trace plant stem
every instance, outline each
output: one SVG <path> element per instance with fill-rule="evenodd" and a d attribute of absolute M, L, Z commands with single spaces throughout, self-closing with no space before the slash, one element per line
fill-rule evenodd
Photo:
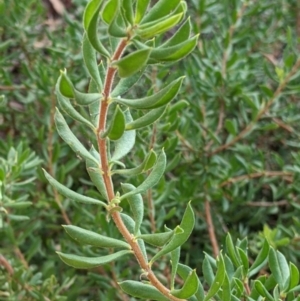
<path fill-rule="evenodd" d="M 111 203 L 115 197 L 114 188 L 112 180 L 108 157 L 107 142 L 106 138 L 102 138 L 101 135 L 105 130 L 111 90 L 117 69 L 109 66 L 107 71 L 103 91 L 103 96 L 100 103 L 99 120 L 96 133 L 97 137 L 98 148 L 100 156 L 100 167 L 109 203 Z M 138 262 L 141 268 L 153 286 L 157 288 L 160 292 L 172 301 L 181 301 L 184 299 L 178 299 L 170 294 L 170 290 L 163 285 L 157 278 L 151 269 L 140 248 L 137 241 L 123 223 L 120 213 L 115 211 L 110 213 L 113 220 L 119 231 L 127 242 L 131 247 Z M 110 62 L 120 59 L 127 45 L 128 39 L 123 39 L 119 44 Z"/>

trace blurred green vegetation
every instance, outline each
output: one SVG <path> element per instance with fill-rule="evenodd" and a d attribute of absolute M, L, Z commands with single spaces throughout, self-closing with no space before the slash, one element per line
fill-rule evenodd
<path fill-rule="evenodd" d="M 147 149 L 165 147 L 169 164 L 165 178 L 145 196 L 145 203 L 155 206 L 155 223 L 153 211 L 149 211 L 143 226 L 148 231 L 163 228 L 164 224 L 172 229 L 181 218 L 187 201 L 192 200 L 197 219 L 193 235 L 183 248 L 181 261 L 197 268 L 200 275 L 204 251 L 213 256 L 223 246 L 226 232 L 230 231 L 234 239 L 248 236 L 250 254 L 257 255 L 265 236 L 274 248 L 278 249 L 297 265 L 300 264 L 299 247 L 300 220 L 299 216 L 300 144 L 299 62 L 300 10 L 296 0 L 266 0 L 256 1 L 222 0 L 193 0 L 188 3 L 195 33 L 201 33 L 197 49 L 188 58 L 177 64 L 158 69 L 147 70 L 147 76 L 135 89 L 136 96 L 148 86 L 161 87 L 168 75 L 168 81 L 179 73 L 187 76 L 181 93 L 161 122 L 139 134 L 137 147 L 125 162 L 129 167 L 140 161 Z M 41 172 L 41 167 L 72 189 L 97 198 L 97 194 L 89 181 L 84 167 L 57 135 L 53 119 L 56 103 L 54 88 L 60 69 L 67 68 L 70 76 L 80 90 L 87 90 L 87 71 L 82 67 L 81 44 L 82 31 L 81 18 L 86 1 L 57 1 L 66 5 L 63 15 L 51 5 L 52 1 L 22 0 L 4 0 L 0 5 L 0 241 L 0 300 L 130 300 L 117 287 L 116 279 L 128 278 L 138 279 L 140 272 L 135 262 L 120 262 L 87 272 L 75 270 L 61 263 L 55 251 L 62 249 L 66 252 L 77 252 L 78 247 L 65 234 L 60 225 L 70 223 L 117 237 L 117 230 L 107 225 L 104 212 L 97 212 L 93 206 L 85 207 L 65 199 L 50 187 Z M 87 145 L 91 142 L 83 129 L 73 122 L 72 129 L 81 135 Z M 95 250 L 83 248 L 82 253 L 95 254 Z M 133 185 L 140 179 L 132 179 Z M 165 270 L 162 262 L 159 270 Z"/>

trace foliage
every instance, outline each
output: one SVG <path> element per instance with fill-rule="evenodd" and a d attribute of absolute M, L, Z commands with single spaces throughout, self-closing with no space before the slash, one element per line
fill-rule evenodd
<path fill-rule="evenodd" d="M 32 1 L 4 1 L 0 6 L 0 27 L 1 77 L 0 135 L 5 138 L 0 147 L 1 171 L 1 187 L 0 212 L 2 219 L 0 250 L 0 300 L 132 300 L 136 298 L 156 300 L 298 300 L 299 258 L 298 179 L 299 175 L 298 106 L 299 75 L 297 1 L 216 1 L 212 0 L 174 1 L 90 1 L 84 12 L 81 1 L 74 1 L 65 14 L 51 19 L 42 2 Z M 84 38 L 79 20 L 84 13 Z M 61 67 L 68 67 L 68 71 L 62 70 L 56 84 L 57 75 Z M 47 171 L 44 178 L 40 165 Z M 61 260 L 80 270 L 68 267 Z M 191 52 L 182 62 L 178 60 Z M 64 223 L 65 235 L 61 228 Z"/>

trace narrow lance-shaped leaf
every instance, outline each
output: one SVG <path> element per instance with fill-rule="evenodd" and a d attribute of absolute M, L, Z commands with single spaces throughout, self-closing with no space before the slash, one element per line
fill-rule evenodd
<path fill-rule="evenodd" d="M 177 268 L 177 272 L 180 277 L 185 281 L 190 274 L 191 274 L 193 270 L 190 267 L 179 263 Z M 190 300 L 192 301 L 196 298 L 197 301 L 203 301 L 204 299 L 204 291 L 203 287 L 201 283 L 198 278 L 198 288 L 195 294 L 193 295 L 196 297 Z"/>
<path fill-rule="evenodd" d="M 180 13 L 173 16 L 165 18 L 161 21 L 156 22 L 155 21 L 153 25 L 147 23 L 142 26 L 139 26 L 137 30 L 137 34 L 143 39 L 149 39 L 154 37 L 159 34 L 165 33 L 166 32 L 170 29 L 178 24 L 182 18 L 183 15 L 184 14 Z"/>
<path fill-rule="evenodd" d="M 111 97 L 114 98 L 118 97 L 128 91 L 134 84 L 138 82 L 142 75 L 145 67 L 138 72 L 129 77 L 123 78 L 121 78 L 119 82 L 117 84 L 113 89 L 112 94 L 111 92 Z"/>
<path fill-rule="evenodd" d="M 223 281 L 222 288 L 222 301 L 231 301 L 231 297 L 232 295 L 231 290 L 231 286 L 229 278 L 227 274 L 225 274 L 224 283 Z"/>
<path fill-rule="evenodd" d="M 107 23 L 107 24 L 111 24 L 111 23 L 114 19 L 118 13 L 120 8 L 120 0 L 108 0 L 105 5 L 101 13 L 103 21 Z"/>
<path fill-rule="evenodd" d="M 134 23 L 134 17 L 133 8 L 133 4 L 132 0 L 122 0 L 122 6 L 121 8 L 123 12 L 124 16 L 128 23 L 129 22 L 132 26 Z"/>
<path fill-rule="evenodd" d="M 64 228 L 68 235 L 74 239 L 76 241 L 81 244 L 86 245 L 90 245 L 95 247 L 108 248 L 121 248 L 130 249 L 130 245 L 127 243 L 121 240 L 108 237 L 99 234 L 95 232 L 71 225 L 63 225 Z"/>
<path fill-rule="evenodd" d="M 149 153 L 145 158 L 143 162 L 138 166 L 134 168 L 130 169 L 117 169 L 112 171 L 111 173 L 112 175 L 114 174 L 131 175 L 131 176 L 139 174 L 144 172 L 152 168 L 154 165 L 156 161 L 157 157 L 156 153 L 151 149 Z"/>
<path fill-rule="evenodd" d="M 59 86 L 59 82 L 61 78 L 62 77 L 60 77 L 56 86 L 56 94 L 58 102 L 62 110 L 67 114 L 73 119 L 81 123 L 86 125 L 92 129 L 93 130 L 95 130 L 95 128 L 93 124 L 82 116 L 73 106 L 68 98 L 64 97 L 60 92 L 58 86 Z"/>
<path fill-rule="evenodd" d="M 162 116 L 166 109 L 166 107 L 160 107 L 156 109 L 153 109 L 139 118 L 136 119 L 130 123 L 126 124 L 126 130 L 130 130 L 137 129 L 148 126 L 155 122 L 156 121 Z"/>
<path fill-rule="evenodd" d="M 132 234 L 134 233 L 136 226 L 135 228 L 135 223 L 133 219 L 128 215 L 123 213 L 119 214 L 121 215 L 122 220 L 124 223 L 129 232 Z M 137 239 L 137 242 L 141 250 L 145 260 L 148 261 L 147 254 L 144 242 L 142 239 Z M 137 235 L 140 235 L 140 232 L 138 232 Z"/>
<path fill-rule="evenodd" d="M 151 260 L 149 264 L 151 266 L 155 260 L 166 254 L 167 254 L 178 247 L 183 245 L 186 241 L 190 235 L 193 229 L 195 221 L 194 213 L 193 212 L 190 202 L 189 202 L 185 211 L 184 215 L 180 224 L 180 228 L 184 231 L 181 233 L 175 234 L 171 241 L 156 254 Z"/>
<path fill-rule="evenodd" d="M 147 299 L 159 301 L 169 301 L 169 298 L 165 296 L 157 290 L 154 286 L 135 281 L 129 280 L 121 282 L 118 283 L 123 291 L 128 294 L 134 297 L 141 299 Z"/>
<path fill-rule="evenodd" d="M 121 138 L 119 140 L 115 141 L 115 148 L 112 156 L 111 161 L 116 161 L 122 158 L 130 152 L 130 151 L 133 147 L 135 143 L 136 132 L 137 131 L 134 130 L 130 131 L 125 131 Z M 129 110 L 124 111 L 126 123 L 130 123 L 132 121 L 132 117 Z"/>
<path fill-rule="evenodd" d="M 124 21 L 120 13 L 112 20 L 108 28 L 108 32 L 111 37 L 124 38 L 128 37 L 127 36 L 126 24 L 124 24 Z"/>
<path fill-rule="evenodd" d="M 102 171 L 100 168 L 100 163 L 97 163 L 97 165 L 94 161 L 86 159 L 86 168 L 91 180 L 96 187 L 97 189 L 105 200 L 108 200 L 107 192 L 106 189 L 102 175 Z M 95 150 L 93 146 L 92 147 L 90 151 L 92 155 L 96 160 L 96 161 L 100 162 L 100 158 L 99 153 Z"/>
<path fill-rule="evenodd" d="M 87 5 L 84 13 L 83 20 L 83 24 L 89 40 L 94 49 L 109 59 L 110 55 L 107 50 L 102 44 L 99 39 L 97 30 L 98 28 L 98 22 L 100 9 L 102 0 L 91 0 Z"/>
<path fill-rule="evenodd" d="M 101 93 L 82 93 L 75 89 L 71 81 L 67 75 L 66 70 L 62 71 L 57 83 L 56 88 L 57 93 L 59 92 L 63 96 L 67 98 L 74 98 L 77 104 L 84 106 L 89 105 L 94 102 L 96 101 L 100 101 L 101 97 Z"/>
<path fill-rule="evenodd" d="M 176 9 L 179 4 L 181 0 L 171 0 L 173 1 L 167 0 L 160 0 L 155 4 L 145 16 L 142 20 L 142 24 L 153 21 L 170 14 L 171 13 Z"/>
<path fill-rule="evenodd" d="M 157 108 L 165 105 L 168 103 L 176 96 L 180 89 L 184 77 L 180 77 L 169 84 L 158 92 L 150 96 L 138 99 L 132 99 L 114 98 L 111 100 L 116 102 L 127 106 L 134 109 L 148 109 Z"/>
<path fill-rule="evenodd" d="M 143 220 L 144 212 L 144 207 L 143 200 L 141 194 L 138 194 L 127 197 L 127 200 L 131 208 L 131 212 L 132 212 L 135 223 L 135 228 L 134 233 L 135 237 L 137 235 Z M 126 193 L 136 189 L 136 187 L 130 184 L 122 184 L 122 189 L 124 193 Z"/>
<path fill-rule="evenodd" d="M 77 155 L 93 161 L 97 164 L 98 164 L 97 160 L 91 155 L 72 132 L 68 126 L 64 118 L 57 108 L 56 107 L 55 121 L 56 127 L 58 132 L 61 137 L 72 149 Z"/>
<path fill-rule="evenodd" d="M 151 50 L 149 47 L 148 49 L 144 49 L 138 50 L 124 57 L 119 60 L 115 61 L 112 62 L 112 66 L 117 68 L 118 69 L 118 73 L 121 78 L 130 76 L 139 71 L 145 66 L 148 60 Z"/>
<path fill-rule="evenodd" d="M 186 299 L 192 297 L 196 292 L 198 288 L 199 283 L 197 275 L 195 270 L 193 270 L 186 279 L 182 288 L 181 289 L 171 290 L 171 294 L 176 297 L 182 299 Z"/>
<path fill-rule="evenodd" d="M 171 262 L 172 266 L 171 275 L 171 291 L 174 290 L 175 283 L 175 279 L 177 271 L 178 263 L 179 265 L 180 254 L 181 248 L 179 247 L 175 249 L 171 252 Z M 184 298 L 186 298 L 185 296 Z"/>
<path fill-rule="evenodd" d="M 198 41 L 198 35 L 197 35 L 187 40 L 174 46 L 163 48 L 159 48 L 153 51 L 151 54 L 150 58 L 153 59 L 158 62 L 174 62 L 179 60 L 183 58 L 192 52 L 196 46 Z"/>
<path fill-rule="evenodd" d="M 288 290 L 290 290 L 297 286 L 299 283 L 299 271 L 297 267 L 292 263 L 289 263 L 290 274 L 290 278 Z"/>
<path fill-rule="evenodd" d="M 220 289 L 223 283 L 225 276 L 226 273 L 224 261 L 222 254 L 221 253 L 218 257 L 217 266 L 217 272 L 213 282 L 210 288 L 205 297 L 204 301 L 208 301 L 209 300 L 214 296 L 215 296 Z"/>
<path fill-rule="evenodd" d="M 60 72 L 61 74 L 58 81 L 58 85 L 60 93 L 64 96 L 68 98 L 74 98 L 75 96 L 74 91 L 74 87 L 71 81 L 67 75 L 66 70 L 65 68 L 62 72 L 62 69 Z"/>
<path fill-rule="evenodd" d="M 269 253 L 269 267 L 276 281 L 279 285 L 281 291 L 285 290 L 287 287 L 290 275 L 290 272 L 288 264 L 283 254 L 278 251 L 275 251 L 271 246 Z"/>
<path fill-rule="evenodd" d="M 57 253 L 62 261 L 66 264 L 75 268 L 80 269 L 89 269 L 97 267 L 114 261 L 126 255 L 134 253 L 131 251 L 127 250 L 123 250 L 112 254 L 104 256 L 98 257 L 88 257 L 69 254 L 58 252 Z"/>
<path fill-rule="evenodd" d="M 122 200 L 136 194 L 142 193 L 149 189 L 158 183 L 164 173 L 164 172 L 166 165 L 166 156 L 164 152 L 164 150 L 163 149 L 157 160 L 151 172 L 148 177 L 147 177 L 143 183 L 133 190 L 130 190 L 132 191 L 126 193 L 120 197 L 120 200 Z"/>
<path fill-rule="evenodd" d="M 249 277 L 253 276 L 255 274 L 266 264 L 268 258 L 269 248 L 269 244 L 267 240 L 265 240 L 262 248 L 256 258 L 249 270 Z"/>
<path fill-rule="evenodd" d="M 119 106 L 117 105 L 114 111 L 114 113 L 110 120 L 108 127 L 105 132 L 101 135 L 102 137 L 103 138 L 107 136 L 112 140 L 116 140 L 120 139 L 123 134 L 125 130 L 125 117 L 123 112 Z"/>
<path fill-rule="evenodd" d="M 164 48 L 177 45 L 187 40 L 188 40 L 189 37 L 191 32 L 191 25 L 190 18 L 188 18 L 180 27 L 170 39 L 169 39 L 159 47 L 157 48 Z"/>
<path fill-rule="evenodd" d="M 274 299 L 271 294 L 270 294 L 266 288 L 262 283 L 261 281 L 257 280 L 254 281 L 254 286 L 258 293 L 269 301 L 274 301 Z"/>
<path fill-rule="evenodd" d="M 229 256 L 232 261 L 237 268 L 242 265 L 241 261 L 240 261 L 239 257 L 236 252 L 230 233 L 228 233 L 226 237 L 226 248 Z"/>
<path fill-rule="evenodd" d="M 137 24 L 141 21 L 145 14 L 147 10 L 148 6 L 150 2 L 150 0 L 136 0 L 135 15 L 135 24 Z"/>
<path fill-rule="evenodd" d="M 142 234 L 137 236 L 137 238 L 143 239 L 145 242 L 154 246 L 161 247 L 165 245 L 174 235 L 174 231 L 167 231 L 167 232 L 148 234 Z"/>
<path fill-rule="evenodd" d="M 82 48 L 83 58 L 86 66 L 90 75 L 97 85 L 99 92 L 103 89 L 103 84 L 100 76 L 98 67 L 96 54 L 95 50 L 90 43 L 86 33 L 85 33 L 83 37 L 83 41 Z"/>
<path fill-rule="evenodd" d="M 73 191 L 60 183 L 56 180 L 49 174 L 44 170 L 43 171 L 46 178 L 49 182 L 59 193 L 72 200 L 78 202 L 89 204 L 94 204 L 104 206 L 106 209 L 107 205 L 104 202 L 82 195 L 74 191 Z"/>

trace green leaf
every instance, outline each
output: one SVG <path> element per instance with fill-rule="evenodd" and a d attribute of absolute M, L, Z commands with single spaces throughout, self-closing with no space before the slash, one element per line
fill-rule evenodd
<path fill-rule="evenodd" d="M 76 241 L 81 244 L 86 245 L 90 245 L 95 247 L 106 248 L 122 248 L 129 249 L 131 248 L 129 244 L 121 240 L 116 239 L 104 236 L 89 230 L 86 230 L 82 228 L 76 226 L 70 225 L 63 225 L 64 228 L 68 235 L 74 239 Z"/>
<path fill-rule="evenodd" d="M 112 156 L 111 161 L 116 161 L 122 158 L 130 152 L 134 145 L 135 143 L 136 133 L 135 129 L 131 131 L 125 131 L 123 135 L 119 140 L 115 141 L 115 148 Z M 129 110 L 124 111 L 126 123 L 130 123 L 132 120 L 132 118 Z"/>
<path fill-rule="evenodd" d="M 272 296 L 265 287 L 262 283 L 261 281 L 257 280 L 254 281 L 254 286 L 258 293 L 269 301 L 274 301 L 274 298 Z"/>
<path fill-rule="evenodd" d="M 136 228 L 134 220 L 128 215 L 123 213 L 120 213 L 121 218 L 129 232 L 133 235 L 133 232 L 134 234 Z M 137 242 L 141 250 L 144 257 L 145 261 L 148 261 L 147 254 L 144 242 L 142 239 L 135 239 L 134 242 Z M 140 232 L 138 232 L 137 235 L 140 235 Z"/>
<path fill-rule="evenodd" d="M 190 235 L 193 229 L 195 221 L 194 213 L 193 212 L 190 202 L 189 202 L 186 209 L 183 217 L 179 227 L 183 230 L 183 232 L 179 231 L 181 232 L 175 230 L 175 233 L 173 237 L 170 242 L 157 253 L 155 254 L 149 263 L 150 267 L 153 263 L 153 262 L 162 256 L 172 251 L 178 247 L 183 245 L 186 241 Z"/>
<path fill-rule="evenodd" d="M 237 127 L 236 120 L 226 119 L 225 123 L 225 127 L 226 129 L 231 135 L 236 136 L 237 134 Z"/>
<path fill-rule="evenodd" d="M 127 37 L 126 25 L 122 23 L 124 23 L 124 22 L 120 14 L 113 19 L 108 28 L 108 32 L 110 36 L 120 38 Z"/>
<path fill-rule="evenodd" d="M 275 251 L 271 246 L 269 253 L 269 267 L 276 281 L 279 285 L 281 291 L 284 291 L 287 287 L 290 275 L 290 272 L 288 264 L 283 254 L 278 251 Z"/>
<path fill-rule="evenodd" d="M 130 130 L 137 129 L 148 126 L 152 124 L 160 118 L 164 113 L 166 108 L 163 106 L 152 110 L 147 113 L 139 118 L 136 119 L 130 123 L 126 124 L 126 130 Z"/>
<path fill-rule="evenodd" d="M 164 150 L 163 149 L 157 160 L 151 172 L 148 177 L 147 177 L 143 183 L 133 190 L 130 190 L 132 191 L 126 193 L 120 197 L 120 201 L 128 197 L 133 195 L 142 193 L 149 189 L 158 183 L 164 173 L 164 172 L 166 165 L 166 156 L 164 152 Z"/>
<path fill-rule="evenodd" d="M 102 19 L 108 24 L 112 24 L 110 23 L 114 20 L 120 9 L 120 1 L 118 0 L 108 0 L 105 5 L 102 11 L 101 16 L 102 14 Z"/>
<path fill-rule="evenodd" d="M 290 261 L 289 265 L 290 273 L 290 277 L 288 290 L 290 290 L 297 286 L 299 283 L 299 271 L 297 267 L 292 263 Z"/>
<path fill-rule="evenodd" d="M 61 77 L 60 77 L 56 86 L 56 94 L 58 102 L 63 111 L 73 119 L 81 123 L 86 125 L 92 129 L 94 132 L 95 128 L 94 125 L 89 121 L 86 119 L 76 110 L 75 109 L 71 103 L 68 98 L 65 97 L 60 93 L 59 88 L 58 88 Z"/>
<path fill-rule="evenodd" d="M 196 292 L 198 288 L 199 282 L 198 277 L 195 270 L 193 270 L 189 275 L 184 283 L 183 287 L 181 289 L 171 290 L 171 294 L 176 297 L 181 299 L 188 298 L 192 297 Z"/>
<path fill-rule="evenodd" d="M 60 93 L 64 96 L 68 98 L 73 98 L 75 97 L 73 84 L 67 75 L 66 69 L 65 69 L 62 71 L 61 69 L 60 74 L 61 74 L 58 81 L 59 89 Z"/>
<path fill-rule="evenodd" d="M 82 51 L 85 64 L 90 75 L 94 81 L 97 85 L 99 92 L 103 89 L 103 84 L 100 76 L 98 67 L 96 54 L 95 50 L 92 46 L 88 39 L 86 32 L 83 37 Z"/>
<path fill-rule="evenodd" d="M 125 117 L 123 112 L 119 106 L 117 105 L 114 111 L 114 113 L 110 120 L 108 127 L 106 130 L 101 136 L 103 138 L 108 136 L 110 140 L 116 140 L 120 139 L 123 134 L 125 130 Z"/>
<path fill-rule="evenodd" d="M 144 172 L 152 168 L 154 165 L 156 161 L 157 157 L 156 153 L 152 150 L 150 150 L 150 151 L 142 163 L 138 166 L 134 168 L 130 169 L 117 169 L 112 171 L 111 173 L 112 175 L 114 174 L 129 175 L 131 176 L 139 174 Z"/>
<path fill-rule="evenodd" d="M 137 99 L 133 99 L 113 98 L 112 100 L 120 104 L 122 104 L 135 109 L 148 109 L 157 108 L 165 105 L 171 101 L 178 93 L 180 89 L 184 77 L 180 77 L 169 84 L 158 92 L 150 96 L 143 98 Z"/>
<path fill-rule="evenodd" d="M 106 209 L 107 205 L 104 202 L 85 196 L 75 192 L 76 191 L 73 191 L 68 188 L 60 183 L 56 180 L 49 174 L 43 169 L 44 174 L 46 178 L 49 182 L 59 193 L 68 198 L 74 201 L 89 204 L 94 204 L 104 206 Z"/>
<path fill-rule="evenodd" d="M 145 14 L 149 5 L 150 1 L 151 0 L 136 0 L 135 15 L 135 21 L 134 19 L 135 24 L 137 24 L 141 21 Z"/>
<path fill-rule="evenodd" d="M 84 13 L 83 20 L 83 24 L 88 38 L 90 43 L 93 47 L 97 51 L 104 56 L 108 58 L 110 57 L 110 55 L 106 48 L 103 46 L 98 37 L 98 33 L 97 31 L 100 8 L 102 0 L 91 0 L 87 5 Z"/>
<path fill-rule="evenodd" d="M 179 247 L 175 249 L 171 252 L 171 263 L 172 267 L 171 274 L 171 279 L 170 281 L 171 283 L 170 288 L 171 286 L 171 291 L 174 290 L 175 286 L 175 280 L 177 272 L 177 270 L 180 258 L 180 254 L 181 248 Z M 184 280 L 186 280 L 185 278 Z"/>
<path fill-rule="evenodd" d="M 190 274 L 191 274 L 193 270 L 189 267 L 185 265 L 179 263 L 177 268 L 177 272 L 180 277 L 185 281 Z M 204 291 L 203 287 L 201 283 L 198 278 L 198 288 L 195 294 L 194 294 L 196 298 L 197 301 L 203 301 L 204 299 Z"/>
<path fill-rule="evenodd" d="M 146 64 L 148 60 L 151 50 L 150 48 L 146 49 L 143 49 L 133 52 L 117 61 L 113 61 L 112 64 L 113 67 L 117 67 L 119 76 L 122 78 L 131 76 L 139 71 L 141 71 Z"/>
<path fill-rule="evenodd" d="M 76 154 L 77 155 L 93 161 L 97 164 L 98 164 L 97 160 L 91 155 L 72 132 L 68 126 L 64 118 L 57 108 L 56 107 L 55 121 L 56 127 L 58 132 L 60 136 L 71 148 Z"/>
<path fill-rule="evenodd" d="M 251 266 L 249 270 L 249 277 L 253 276 L 255 274 L 260 271 L 262 267 L 266 264 L 268 258 L 269 250 L 269 244 L 267 240 L 265 240 L 263 246 L 255 260 Z"/>
<path fill-rule="evenodd" d="M 237 268 L 241 266 L 242 264 L 239 257 L 236 252 L 235 248 L 232 241 L 231 235 L 228 233 L 226 237 L 226 248 L 229 256 L 232 261 Z"/>
<path fill-rule="evenodd" d="M 137 235 L 141 225 L 143 221 L 144 211 L 144 205 L 143 200 L 141 194 L 138 194 L 127 197 L 127 200 L 131 208 L 131 211 L 133 215 L 133 218 L 135 222 L 135 228 L 134 233 L 135 237 Z M 130 184 L 121 184 L 123 192 L 126 193 L 136 189 L 136 187 Z"/>
<path fill-rule="evenodd" d="M 161 47 L 154 49 L 151 53 L 150 58 L 155 60 L 152 62 L 172 62 L 177 61 L 183 58 L 193 51 L 197 44 L 198 40 L 198 35 L 197 35 L 189 39 L 188 40 L 176 45 L 168 47 Z"/>
<path fill-rule="evenodd" d="M 222 288 L 222 301 L 231 301 L 231 295 L 232 295 L 231 291 L 231 287 L 229 278 L 227 274 L 225 274 L 224 283 L 223 281 Z"/>
<path fill-rule="evenodd" d="M 112 98 L 116 98 L 128 91 L 134 84 L 138 82 L 142 75 L 144 70 L 144 67 L 140 72 L 136 73 L 129 77 L 123 78 L 120 79 L 120 80 L 115 87 L 114 87 L 112 92 L 111 95 Z"/>
<path fill-rule="evenodd" d="M 238 247 L 236 249 L 238 253 L 242 263 L 243 267 L 244 276 L 246 276 L 248 272 L 249 268 L 249 264 L 248 257 L 245 251 Z"/>
<path fill-rule="evenodd" d="M 97 189 L 105 200 L 108 200 L 107 192 L 106 189 L 102 175 L 102 171 L 100 167 L 99 163 L 96 164 L 95 161 L 93 161 L 88 159 L 86 161 L 86 168 L 90 178 Z M 100 158 L 99 153 L 95 150 L 93 146 L 92 147 L 90 151 L 90 152 L 97 162 L 101 162 L 100 161 Z"/>
<path fill-rule="evenodd" d="M 169 1 L 171 0 L 160 0 L 153 6 L 142 20 L 142 24 L 154 21 L 172 13 L 178 6 L 181 0 L 175 0 Z"/>
<path fill-rule="evenodd" d="M 182 18 L 183 15 L 184 14 L 180 13 L 173 16 L 161 19 L 163 20 L 161 20 L 156 21 L 152 26 L 152 22 L 146 23 L 141 26 L 139 26 L 137 30 L 137 34 L 143 39 L 149 39 L 159 34 L 161 34 L 167 31 L 179 23 Z"/>
<path fill-rule="evenodd" d="M 134 297 L 142 299 L 147 299 L 159 301 L 169 301 L 169 298 L 160 293 L 154 286 L 135 281 L 129 280 L 125 280 L 127 281 L 120 282 L 118 283 L 123 291 L 128 294 Z"/>
<path fill-rule="evenodd" d="M 209 260 L 207 255 L 205 255 L 205 257 L 203 261 L 202 269 L 204 277 L 204 278 L 209 285 L 211 286 L 215 277 L 212 266 Z"/>
<path fill-rule="evenodd" d="M 132 26 L 134 23 L 134 17 L 133 8 L 133 4 L 132 0 L 123 0 L 122 2 L 122 6 L 121 8 L 123 12 L 123 14 L 128 23 L 130 23 Z"/>
<path fill-rule="evenodd" d="M 220 254 L 217 259 L 217 272 L 213 282 L 205 297 L 204 301 L 207 301 L 217 294 L 221 287 L 225 278 L 226 273 L 224 261 L 222 254 Z"/>
<path fill-rule="evenodd" d="M 143 239 L 145 242 L 149 244 L 154 246 L 161 247 L 165 245 L 174 235 L 174 231 L 169 231 L 161 233 L 146 234 L 142 234 L 137 236 L 137 238 Z"/>
<path fill-rule="evenodd" d="M 191 25 L 190 18 L 188 18 L 180 27 L 173 36 L 160 46 L 159 48 L 165 48 L 177 45 L 182 43 L 189 39 L 189 38 L 191 31 Z"/>
<path fill-rule="evenodd" d="M 134 252 L 127 250 L 123 250 L 112 254 L 104 256 L 98 257 L 87 257 L 69 254 L 58 252 L 57 253 L 62 261 L 66 264 L 75 268 L 80 269 L 88 269 L 97 267 L 114 261 L 128 254 L 132 254 Z"/>

